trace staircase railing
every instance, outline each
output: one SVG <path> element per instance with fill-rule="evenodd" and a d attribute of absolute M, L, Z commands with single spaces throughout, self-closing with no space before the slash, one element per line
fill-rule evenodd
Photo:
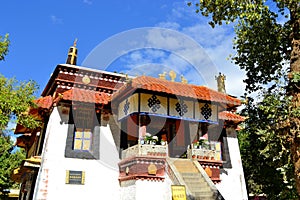
<path fill-rule="evenodd" d="M 168 175 L 173 183 L 176 185 L 186 185 L 185 182 L 180 174 L 177 170 L 173 163 L 176 159 L 168 158 L 166 159 L 167 163 L 167 167 L 166 165 L 167 170 L 166 170 Z M 190 188 L 186 187 L 186 192 L 189 200 L 192 196 L 192 192 L 188 189 Z"/>
<path fill-rule="evenodd" d="M 193 163 L 198 170 L 209 186 L 213 192 L 215 197 L 215 199 L 219 200 L 223 200 L 224 199 L 223 197 L 218 190 L 215 185 L 205 171 L 199 163 L 198 161 L 193 161 Z"/>

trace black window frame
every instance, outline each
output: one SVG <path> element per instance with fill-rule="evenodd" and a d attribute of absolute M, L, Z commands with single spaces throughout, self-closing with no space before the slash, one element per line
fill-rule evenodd
<path fill-rule="evenodd" d="M 82 150 L 74 149 L 74 143 L 76 126 L 74 122 L 72 109 L 71 108 L 69 114 L 68 131 L 66 140 L 65 153 L 65 157 L 68 158 L 89 159 L 94 159 L 99 160 L 100 158 L 100 112 L 98 113 L 97 114 L 95 109 L 96 117 L 97 118 L 92 120 L 94 120 L 94 127 L 95 128 L 91 129 L 92 135 L 91 148 L 89 151 L 85 150 Z M 85 105 L 80 105 L 83 106 Z"/>

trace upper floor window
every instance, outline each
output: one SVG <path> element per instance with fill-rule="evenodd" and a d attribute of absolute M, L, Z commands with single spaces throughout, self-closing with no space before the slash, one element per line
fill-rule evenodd
<path fill-rule="evenodd" d="M 74 145 L 73 149 L 76 150 L 90 151 L 91 150 L 92 138 L 92 134 L 91 129 L 84 129 L 78 128 L 74 133 Z"/>
<path fill-rule="evenodd" d="M 66 145 L 65 153 L 65 157 L 75 158 L 92 159 L 99 159 L 99 150 L 100 136 L 99 123 L 98 119 L 100 119 L 100 114 L 96 113 L 94 105 L 90 104 L 82 104 L 75 109 L 74 107 L 70 113 L 69 122 L 69 127 Z"/>

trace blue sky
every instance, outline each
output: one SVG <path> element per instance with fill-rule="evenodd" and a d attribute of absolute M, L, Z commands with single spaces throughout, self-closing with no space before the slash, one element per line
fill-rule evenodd
<path fill-rule="evenodd" d="M 73 44 L 74 39 L 78 37 L 78 64 L 87 63 L 87 57 L 106 41 L 110 41 L 122 33 L 146 27 L 159 27 L 178 32 L 182 39 L 184 34 L 189 37 L 204 50 L 199 52 L 186 48 L 183 54 L 193 60 L 209 59 L 201 61 L 205 70 L 210 72 L 210 79 L 214 81 L 214 73 L 219 71 L 226 74 L 226 89 L 229 94 L 239 96 L 243 94 L 244 87 L 241 80 L 245 74 L 225 58 L 234 53 L 232 49 L 232 40 L 234 35 L 232 26 L 225 26 L 212 29 L 207 23 L 207 19 L 196 14 L 192 8 L 188 7 L 184 1 L 164 0 L 155 1 L 151 0 L 122 0 L 109 1 L 83 0 L 21 1 L 11 0 L 0 3 L 2 8 L 0 13 L 1 21 L 0 36 L 9 33 L 11 42 L 10 51 L 4 62 L 0 62 L 0 73 L 7 77 L 15 77 L 19 80 L 34 80 L 41 86 L 37 95 L 40 95 L 56 65 L 66 61 L 68 48 Z M 193 73 L 189 68 L 191 64 L 178 55 L 164 49 L 151 49 L 131 51 L 113 60 L 110 66 L 117 68 L 110 71 L 121 71 L 131 66 L 144 66 L 155 61 L 155 66 L 169 66 L 178 70 L 188 78 L 193 79 Z M 176 42 L 162 38 L 168 36 L 154 35 L 151 41 L 156 48 L 161 46 L 156 44 L 169 41 L 168 45 L 169 50 L 174 48 Z M 135 69 L 134 73 L 138 75 L 145 73 Z M 99 69 L 108 69 L 108 66 L 99 66 Z M 215 89 L 216 85 L 207 84 Z M 182 40 L 182 44 L 186 44 L 186 40 Z M 205 80 L 198 84 L 206 84 Z M 98 66 L 86 66 L 96 68 Z M 204 75 L 203 79 L 209 79 Z M 191 83 L 199 83 L 191 80 Z M 159 73 L 159 69 L 154 72 Z M 175 35 L 172 39 L 176 40 Z"/>

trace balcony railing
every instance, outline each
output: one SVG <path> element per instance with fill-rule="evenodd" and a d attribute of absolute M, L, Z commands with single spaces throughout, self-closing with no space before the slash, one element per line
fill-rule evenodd
<path fill-rule="evenodd" d="M 191 148 L 188 148 L 187 153 L 187 157 L 191 159 L 191 158 L 195 159 L 208 160 L 213 160 L 220 161 L 222 160 L 221 153 L 221 143 L 219 142 L 206 142 L 206 144 L 202 146 L 197 146 L 191 145 Z"/>
<path fill-rule="evenodd" d="M 139 144 L 132 146 L 122 151 L 122 159 L 124 159 L 136 156 L 155 156 L 164 157 L 168 156 L 168 145 L 164 145 L 146 144 Z"/>

